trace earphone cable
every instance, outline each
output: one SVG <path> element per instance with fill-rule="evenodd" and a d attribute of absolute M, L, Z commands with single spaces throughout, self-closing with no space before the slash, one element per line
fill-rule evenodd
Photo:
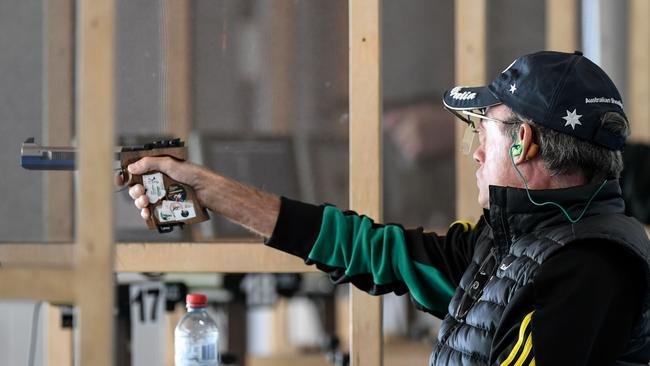
<path fill-rule="evenodd" d="M 518 145 L 513 140 L 513 143 L 510 147 L 509 151 L 509 155 L 513 166 L 516 171 L 522 180 L 529 200 L 533 205 L 539 206 L 552 205 L 558 207 L 571 223 L 574 224 L 578 222 L 583 216 L 586 212 L 593 200 L 602 189 L 606 183 L 608 179 L 605 179 L 592 195 L 586 204 L 584 208 L 580 214 L 577 219 L 573 219 L 565 209 L 559 204 L 555 202 L 550 201 L 539 203 L 535 201 L 532 197 L 526 180 L 524 176 L 519 169 L 515 163 L 513 154 L 512 150 Z"/>

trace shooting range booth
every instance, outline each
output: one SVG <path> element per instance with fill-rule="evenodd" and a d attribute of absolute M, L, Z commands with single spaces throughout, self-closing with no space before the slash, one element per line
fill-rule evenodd
<path fill-rule="evenodd" d="M 444 232 L 446 219 L 455 217 L 475 223 L 483 212 L 476 200 L 475 162 L 459 152 L 464 126 L 449 121 L 449 154 L 428 159 L 424 170 L 442 169 L 434 177 L 412 172 L 422 163 L 399 157 L 389 159 L 384 150 L 399 149 L 383 123 L 389 113 L 442 90 L 427 90 L 432 84 L 485 85 L 504 61 L 532 47 L 569 52 L 588 47 L 621 81 L 634 142 L 650 144 L 650 1 L 626 0 L 624 8 L 606 0 L 547 0 L 525 5 L 513 0 L 408 0 L 300 0 L 146 0 L 11 0 L 0 6 L 0 38 L 16 49 L 31 51 L 24 59 L 1 55 L 2 83 L 15 82 L 36 70 L 40 80 L 8 88 L 28 91 L 11 98 L 2 96 L 7 106 L 19 105 L 21 98 L 38 105 L 38 114 L 3 115 L 1 141 L 8 158 L 0 161 L 7 178 L 6 224 L 0 227 L 0 315 L 7 334 L 19 334 L 0 348 L 0 364 L 74 365 L 173 365 L 173 330 L 185 309 L 168 299 L 188 289 L 168 283 L 190 283 L 213 298 L 227 347 L 241 365 L 346 365 L 361 366 L 425 364 L 433 337 L 427 324 L 416 337 L 408 326 L 397 339 L 385 337 L 382 299 L 349 286 L 342 291 L 321 286 L 323 276 L 299 259 L 273 249 L 212 213 L 210 221 L 163 236 L 146 228 L 125 192 L 115 192 L 114 146 L 168 137 L 186 140 L 190 160 L 275 193 L 316 203 L 329 202 L 384 223 L 387 210 L 422 215 L 431 230 Z M 20 141 L 36 134 L 44 146 L 77 146 L 77 172 L 24 172 L 17 164 Z M 411 180 L 420 174 L 433 183 L 446 179 L 438 193 L 445 212 L 404 208 L 383 192 L 389 187 L 417 202 Z M 277 274 L 298 274 L 300 302 L 273 293 L 273 306 L 258 306 L 255 312 L 237 295 L 267 280 L 279 287 L 284 277 Z M 517 6 L 545 14 L 532 21 L 538 28 L 517 33 L 489 22 L 516 16 L 505 10 Z M 336 336 L 335 344 L 320 346 L 313 333 L 302 333 L 290 320 L 299 312 Z M 420 22 L 411 28 L 413 37 L 429 27 L 447 27 L 446 33 L 427 32 L 428 44 L 412 43 L 398 32 L 412 20 Z M 428 70 L 411 65 L 406 44 L 435 62 Z M 164 315 L 150 323 L 133 320 L 136 305 L 148 312 L 164 308 Z M 397 300 L 400 323 L 418 325 L 410 304 Z M 9 42 L 23 27 L 35 27 L 31 43 Z M 134 298 L 160 290 L 166 292 L 168 304 Z M 498 32 L 509 32 L 510 41 L 499 41 Z M 232 291 L 222 291 L 230 279 L 237 282 Z M 271 277 L 240 278 L 253 274 L 276 274 Z M 402 91 L 412 81 L 415 91 Z M 122 319 L 117 308 L 131 315 Z M 419 73 L 398 74 L 411 68 Z"/>

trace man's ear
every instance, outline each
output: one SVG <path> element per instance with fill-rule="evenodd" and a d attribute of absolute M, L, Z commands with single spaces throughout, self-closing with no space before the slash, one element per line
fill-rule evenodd
<path fill-rule="evenodd" d="M 539 145 L 534 142 L 533 130 L 531 126 L 527 123 L 523 123 L 520 127 L 518 131 L 517 138 L 519 147 L 516 150 L 520 150 L 520 154 L 514 158 L 516 164 L 519 164 L 525 161 L 534 159 L 538 155 L 539 151 Z"/>

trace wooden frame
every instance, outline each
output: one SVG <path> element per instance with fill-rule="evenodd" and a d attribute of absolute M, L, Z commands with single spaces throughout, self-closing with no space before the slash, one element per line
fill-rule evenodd
<path fill-rule="evenodd" d="M 75 302 L 78 307 L 79 336 L 78 363 L 101 366 L 113 365 L 113 271 L 112 214 L 113 109 L 113 65 L 114 49 L 113 45 L 115 4 L 113 0 L 79 0 L 77 22 L 79 32 L 76 57 L 77 105 L 76 116 L 79 141 L 79 175 L 77 216 L 79 220 L 77 226 L 74 264 L 57 267 L 1 267 L 0 272 L 0 293 L 3 298 L 43 299 L 55 302 Z"/>
<path fill-rule="evenodd" d="M 52 0 L 44 2 L 45 26 L 46 31 L 44 35 L 45 42 L 44 83 L 44 96 L 43 143 L 47 146 L 67 146 L 72 139 L 74 94 L 74 80 L 73 76 L 74 66 L 74 0 Z M 72 179 L 73 175 L 69 172 L 47 171 L 44 175 L 45 199 L 44 219 L 44 228 L 45 238 L 49 241 L 71 241 L 73 234 L 73 218 Z"/>
<path fill-rule="evenodd" d="M 381 7 L 379 0 L 349 0 L 349 38 L 350 52 L 349 57 L 350 111 L 350 182 L 349 187 L 351 208 L 377 220 L 382 221 L 381 119 L 382 105 L 381 80 Z M 381 298 L 370 296 L 351 286 L 350 303 L 351 328 L 350 333 L 350 359 L 352 365 L 383 365 L 382 338 L 382 307 Z"/>
<path fill-rule="evenodd" d="M 164 124 L 170 135 L 187 142 L 192 125 L 193 113 L 192 109 L 191 76 L 191 29 L 191 0 L 177 0 L 173 1 L 165 0 L 162 4 L 164 19 L 163 49 L 165 50 L 164 59 L 165 85 L 163 89 L 165 108 Z"/>
<path fill-rule="evenodd" d="M 115 0 L 80 0 L 77 8 L 78 12 L 77 87 L 77 134 L 79 142 L 77 201 L 77 216 L 75 259 L 75 282 L 78 329 L 80 333 L 77 351 L 80 364 L 100 366 L 113 366 L 113 317 L 114 295 L 113 268 L 113 195 L 114 123 L 114 58 Z"/>
<path fill-rule="evenodd" d="M 572 52 L 578 49 L 578 0 L 546 0 L 546 25 L 545 29 L 546 49 L 549 50 L 565 52 Z"/>
<path fill-rule="evenodd" d="M 112 339 L 113 271 L 134 271 L 301 272 L 315 271 L 297 260 L 257 243 L 163 244 L 129 243 L 117 245 L 115 255 L 112 235 L 112 218 L 112 186 L 113 112 L 114 0 L 80 0 L 78 7 L 77 79 L 79 155 L 79 173 L 76 244 L 0 244 L 0 255 L 4 262 L 0 272 L 0 293 L 3 298 L 37 298 L 59 302 L 73 302 L 78 305 L 80 330 L 77 362 L 81 364 L 112 365 Z M 352 208 L 381 220 L 381 163 L 380 0 L 350 0 L 350 77 L 351 111 L 350 166 L 351 172 L 350 195 Z M 353 290 L 351 312 L 351 352 L 353 365 L 382 365 L 381 300 Z M 187 97 L 188 66 L 186 60 L 177 59 L 169 64 L 173 84 L 181 85 L 180 90 L 169 91 L 170 96 L 177 92 Z M 184 97 L 177 105 L 171 106 L 167 113 L 184 121 L 191 115 Z M 187 122 L 173 128 L 182 134 L 186 133 Z M 187 4 L 182 4 L 180 18 L 186 19 Z M 187 40 L 182 36 L 181 47 Z"/>
<path fill-rule="evenodd" d="M 628 61 L 628 92 L 627 111 L 631 126 L 631 134 L 630 139 L 635 142 L 650 143 L 650 124 L 648 120 L 650 113 L 650 80 L 650 27 L 648 19 L 650 15 L 650 2 L 646 0 L 629 0 L 629 23 L 628 35 L 629 43 L 628 50 L 629 54 Z"/>
<path fill-rule="evenodd" d="M 486 81 L 486 0 L 455 0 L 455 33 L 456 37 L 455 58 L 456 85 L 484 85 Z M 457 148 L 456 153 L 456 216 L 460 219 L 472 222 L 477 222 L 482 211 L 477 201 L 478 193 L 475 177 L 475 163 L 471 157 L 464 155 Z M 465 123 L 456 123 L 456 146 L 460 146 L 465 129 Z"/>

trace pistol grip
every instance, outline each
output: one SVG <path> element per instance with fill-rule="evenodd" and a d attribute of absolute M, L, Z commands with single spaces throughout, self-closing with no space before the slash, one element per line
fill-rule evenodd
<path fill-rule="evenodd" d="M 143 175 L 129 174 L 127 171 L 128 178 L 125 177 L 126 184 L 130 187 L 136 184 L 142 184 L 149 199 L 149 204 L 150 216 L 146 221 L 149 229 L 157 229 L 162 233 L 171 232 L 174 226 L 182 226 L 186 224 L 192 224 L 205 221 L 209 219 L 207 211 L 200 203 L 192 187 L 176 181 L 165 174 L 154 170 Z"/>

